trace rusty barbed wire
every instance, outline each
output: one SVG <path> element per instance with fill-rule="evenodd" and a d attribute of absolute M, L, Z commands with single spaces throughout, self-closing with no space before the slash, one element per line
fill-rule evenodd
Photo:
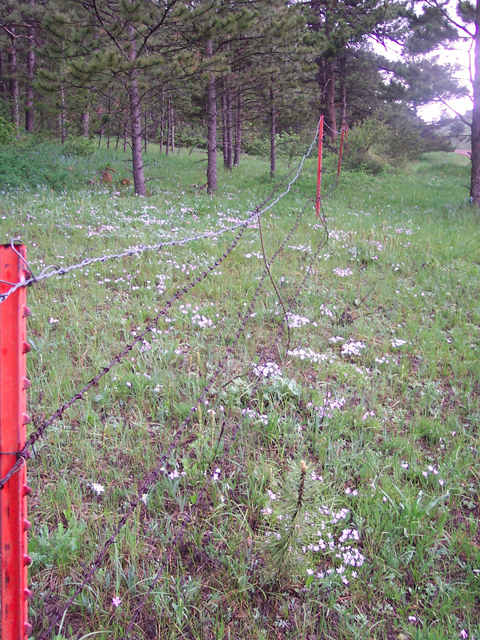
<path fill-rule="evenodd" d="M 162 310 L 157 314 L 151 324 L 138 336 L 117 355 L 111 363 L 102 369 L 102 371 L 93 378 L 76 394 L 56 411 L 51 418 L 42 424 L 37 431 L 30 435 L 25 446 L 18 454 L 19 458 L 14 466 L 4 478 L 0 479 L 0 491 L 12 475 L 18 471 L 25 461 L 27 451 L 39 438 L 43 437 L 45 430 L 71 406 L 77 401 L 106 374 L 157 324 L 159 320 L 173 304 L 177 300 L 200 282 L 227 257 L 229 253 L 233 250 L 249 224 L 256 219 L 260 220 L 260 216 L 272 207 L 291 190 L 292 184 L 297 180 L 304 163 L 312 149 L 318 133 L 318 128 L 317 133 L 311 144 L 308 152 L 304 155 L 295 172 L 295 168 L 284 176 L 282 180 L 276 185 L 270 193 L 256 208 L 253 215 L 246 220 L 226 230 L 241 228 L 240 232 L 231 244 L 229 250 L 209 268 L 193 281 L 169 300 Z M 41 275 L 21 282 L 0 297 L 0 303 L 19 288 L 38 281 L 42 279 Z M 294 179 L 288 184 L 286 191 L 281 194 L 267 207 L 265 206 L 272 198 L 277 191 L 294 172 Z M 119 254 L 111 257 L 125 257 L 125 255 Z M 73 265 L 70 269 L 79 268 L 79 265 Z M 25 261 L 30 270 L 30 265 Z M 101 259 L 91 259 L 97 261 Z"/>
<path fill-rule="evenodd" d="M 38 275 L 34 276 L 30 265 L 25 261 L 29 269 L 31 277 L 16 284 L 0 296 L 0 305 L 19 288 L 26 287 L 57 275 L 65 275 L 75 270 L 81 269 L 99 262 L 104 262 L 114 259 L 119 259 L 150 251 L 157 250 L 169 246 L 179 246 L 204 239 L 211 239 L 249 225 L 269 210 L 291 191 L 291 186 L 296 182 L 305 162 L 311 153 L 318 135 L 319 127 L 317 127 L 317 132 L 307 152 L 302 158 L 297 167 L 295 167 L 275 186 L 273 190 L 261 204 L 254 209 L 253 213 L 245 220 L 217 231 L 207 232 L 178 240 L 162 242 L 152 245 L 138 245 L 116 254 L 109 254 L 93 258 L 86 258 L 80 262 L 67 267 L 57 268 L 53 265 L 46 266 Z M 292 174 L 295 174 L 292 180 L 287 186 L 286 190 L 270 202 L 276 192 Z"/>
<path fill-rule="evenodd" d="M 200 403 L 204 401 L 207 394 L 212 388 L 215 381 L 223 370 L 227 361 L 237 344 L 246 327 L 269 272 L 269 269 L 298 227 L 308 205 L 308 200 L 297 215 L 294 225 L 272 256 L 260 279 L 250 304 L 244 315 L 243 319 L 235 334 L 233 342 L 228 348 L 219 364 L 204 388 L 168 447 L 158 460 L 156 466 L 143 482 L 137 493 L 137 497 L 132 501 L 129 508 L 122 517 L 109 538 L 97 556 L 83 580 L 50 624 L 49 628 L 40 636 L 38 640 L 46 640 L 56 624 L 61 620 L 64 614 L 91 579 L 96 570 L 100 567 L 107 552 L 114 542 L 118 534 L 142 499 L 143 495 L 158 478 L 161 472 L 161 468 L 166 460 L 176 448 L 187 427 L 190 423 Z"/>
<path fill-rule="evenodd" d="M 173 540 L 164 560 L 158 569 L 147 591 L 142 598 L 139 604 L 130 615 L 130 619 L 128 625 L 124 634 L 120 640 L 127 640 L 130 631 L 135 623 L 135 619 L 146 603 L 150 594 L 159 580 L 167 564 L 170 560 L 177 543 L 191 521 L 192 514 L 200 503 L 208 488 L 212 481 L 213 473 L 210 473 L 202 488 L 198 493 L 196 502 L 191 506 Z M 319 243 L 305 275 L 296 291 L 294 296 L 288 307 L 287 317 L 293 308 L 311 273 L 312 266 L 316 262 L 321 251 L 328 241 L 328 231 L 326 225 L 326 220 L 324 217 L 323 222 L 326 234 L 324 239 Z M 229 442 L 224 449 L 223 454 L 219 461 L 212 460 L 210 468 L 216 467 L 221 468 L 235 440 L 247 413 L 244 412 L 241 419 L 233 430 Z M 288 322 L 284 320 L 280 327 L 270 349 L 273 350 L 278 344 Z M 261 373 L 258 373 L 255 385 L 251 392 L 250 399 L 247 404 L 247 408 L 252 406 L 252 400 L 256 391 L 258 390 L 262 377 Z M 222 426 L 215 449 L 218 450 L 220 440 L 223 434 L 223 428 Z"/>
<path fill-rule="evenodd" d="M 9 478 L 21 467 L 27 457 L 28 451 L 39 439 L 43 437 L 46 430 L 57 419 L 61 417 L 66 410 L 83 397 L 88 390 L 97 384 L 100 379 L 105 375 L 133 349 L 135 345 L 141 341 L 147 333 L 151 331 L 177 300 L 203 280 L 215 269 L 220 265 L 223 261 L 233 250 L 237 245 L 246 228 L 242 227 L 240 231 L 225 252 L 205 271 L 171 297 L 160 311 L 156 315 L 152 321 L 132 342 L 128 343 L 120 353 L 79 391 L 69 400 L 61 405 L 53 415 L 47 420 L 42 423 L 40 427 L 29 436 L 25 445 L 21 451 L 16 454 L 20 458 L 5 477 L 0 480 L 0 491 L 4 487 Z"/>

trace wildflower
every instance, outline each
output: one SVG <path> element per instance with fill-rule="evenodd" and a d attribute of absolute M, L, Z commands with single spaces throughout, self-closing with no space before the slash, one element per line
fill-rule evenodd
<path fill-rule="evenodd" d="M 464 639 L 468 638 L 468 632 L 466 630 L 462 629 L 459 634 L 460 638 Z"/>
<path fill-rule="evenodd" d="M 132 387 L 132 383 L 129 381 L 127 381 L 126 384 L 127 387 L 130 388 Z"/>
<path fill-rule="evenodd" d="M 114 607 L 118 607 L 121 603 L 121 598 L 120 598 L 117 596 L 116 596 L 112 598 L 112 603 Z"/>
<path fill-rule="evenodd" d="M 353 275 L 353 271 L 349 268 L 344 269 L 336 268 L 335 268 L 334 267 L 333 272 L 340 277 L 347 277 Z"/>
<path fill-rule="evenodd" d="M 103 485 L 96 483 L 92 483 L 91 487 L 94 492 L 98 495 L 99 495 L 105 491 L 105 489 Z"/>
<path fill-rule="evenodd" d="M 148 494 L 147 493 L 143 493 L 141 497 L 141 500 L 146 506 L 148 498 Z"/>
<path fill-rule="evenodd" d="M 443 487 L 445 483 L 445 481 L 443 479 L 439 478 L 439 485 Z"/>
<path fill-rule="evenodd" d="M 409 464 L 406 462 L 402 462 L 401 465 L 402 468 L 407 469 L 409 468 Z"/>
<path fill-rule="evenodd" d="M 49 323 L 51 324 L 55 324 L 59 322 L 59 319 L 56 319 L 52 317 L 49 318 Z"/>
<path fill-rule="evenodd" d="M 416 622 L 417 620 L 416 616 L 410 615 L 412 616 L 408 616 L 408 621 L 411 622 Z"/>

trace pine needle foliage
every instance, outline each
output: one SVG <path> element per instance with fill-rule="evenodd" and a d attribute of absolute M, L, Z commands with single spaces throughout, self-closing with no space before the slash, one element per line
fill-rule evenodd
<path fill-rule="evenodd" d="M 265 514 L 270 515 L 278 524 L 277 531 L 265 531 L 265 551 L 272 577 L 277 577 L 303 564 L 303 559 L 301 551 L 301 543 L 308 520 L 308 506 L 313 504 L 316 500 L 316 487 L 312 479 L 315 475 L 304 460 L 294 463 L 286 478 L 279 495 L 269 492 L 274 508 L 264 510 Z"/>

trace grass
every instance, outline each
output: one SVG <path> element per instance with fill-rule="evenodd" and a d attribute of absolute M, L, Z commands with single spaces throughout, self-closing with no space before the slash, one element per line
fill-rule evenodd
<path fill-rule="evenodd" d="M 330 237 L 297 299 L 295 295 L 324 231 L 316 225 L 312 204 L 271 271 L 284 303 L 292 306 L 290 338 L 273 345 L 284 314 L 268 277 L 238 343 L 231 345 L 263 272 L 258 229 L 247 229 L 238 246 L 212 274 L 174 304 L 152 333 L 45 433 L 28 465 L 33 492 L 28 508 L 35 525 L 30 539 L 33 637 L 38 638 L 71 595 L 182 424 L 229 347 L 233 347 L 217 380 L 167 460 L 157 482 L 148 489 L 92 578 L 55 629 L 59 638 L 121 638 L 149 587 L 153 586 L 129 634 L 129 638 L 180 638 L 425 639 L 480 638 L 480 558 L 478 472 L 480 365 L 480 333 L 478 212 L 467 205 L 468 159 L 439 152 L 400 172 L 374 176 L 345 172 L 333 194 L 328 185 L 335 158 L 327 159 L 324 206 Z M 104 166 L 115 168 L 114 182 L 126 176 L 124 154 L 101 148 L 93 158 L 76 160 L 81 181 L 69 189 L 5 192 L 0 219 L 4 239 L 21 236 L 34 272 L 48 265 L 70 265 L 86 257 L 119 252 L 129 246 L 177 238 L 229 224 L 256 206 L 273 186 L 267 162 L 246 157 L 233 173 L 220 171 L 218 196 L 210 198 L 201 189 L 205 167 L 199 152 L 159 157 L 152 147 L 146 157 L 152 194 L 141 200 L 130 192 L 87 183 Z M 212 239 L 98 264 L 29 288 L 30 410 L 36 427 L 112 359 L 155 315 L 169 297 L 211 264 L 228 247 L 232 233 Z M 292 192 L 264 216 L 263 226 L 267 255 L 272 255 L 292 226 L 306 195 L 315 194 L 315 160 L 308 161 Z M 279 375 L 256 380 L 253 367 L 274 361 Z M 171 556 L 167 555 L 174 536 L 184 523 L 185 528 Z"/>

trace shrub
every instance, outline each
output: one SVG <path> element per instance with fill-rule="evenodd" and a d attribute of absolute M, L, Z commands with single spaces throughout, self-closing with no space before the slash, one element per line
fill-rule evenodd
<path fill-rule="evenodd" d="M 14 138 L 16 130 L 14 124 L 4 117 L 0 115 L 0 144 L 7 144 L 11 142 Z"/>
<path fill-rule="evenodd" d="M 86 137 L 69 135 L 65 144 L 63 148 L 63 152 L 65 155 L 80 156 L 87 156 L 92 155 L 95 151 L 94 141 Z"/>

